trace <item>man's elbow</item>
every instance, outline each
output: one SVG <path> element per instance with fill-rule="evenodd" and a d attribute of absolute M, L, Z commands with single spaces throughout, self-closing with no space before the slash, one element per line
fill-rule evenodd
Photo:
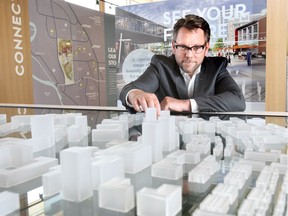
<path fill-rule="evenodd" d="M 237 110 L 234 111 L 245 111 L 246 109 L 246 104 L 245 99 L 243 95 L 240 95 L 240 98 L 238 103 Z"/>
<path fill-rule="evenodd" d="M 239 108 L 240 110 L 238 111 L 245 111 L 246 109 L 246 104 L 245 99 L 241 104 Z"/>

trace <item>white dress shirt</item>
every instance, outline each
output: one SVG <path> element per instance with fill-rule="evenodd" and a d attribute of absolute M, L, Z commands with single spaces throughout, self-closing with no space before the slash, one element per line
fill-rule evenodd
<path fill-rule="evenodd" d="M 187 87 L 188 95 L 189 98 L 193 98 L 194 89 L 195 83 L 196 75 L 200 73 L 201 69 L 201 65 L 200 65 L 195 72 L 192 77 L 191 77 L 180 68 L 180 71 L 185 81 L 186 87 Z M 198 112 L 199 110 L 198 106 L 195 100 L 194 99 L 190 99 L 191 107 L 191 111 L 194 112 Z"/>

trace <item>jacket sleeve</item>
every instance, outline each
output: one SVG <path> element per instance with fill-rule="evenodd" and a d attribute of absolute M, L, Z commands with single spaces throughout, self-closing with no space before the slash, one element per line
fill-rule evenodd
<path fill-rule="evenodd" d="M 157 59 L 156 55 L 154 55 L 151 60 L 149 67 L 145 70 L 143 74 L 139 76 L 136 80 L 129 83 L 124 86 L 120 93 L 119 98 L 122 103 L 123 107 L 124 105 L 128 111 L 132 113 L 136 113 L 134 109 L 127 105 L 126 101 L 126 97 L 129 91 L 130 91 L 134 89 L 140 89 L 146 92 L 155 92 L 159 85 L 159 81 L 158 80 L 159 74 L 157 69 L 155 65 L 155 62 L 157 62 L 156 57 Z"/>
<path fill-rule="evenodd" d="M 243 95 L 241 90 L 238 85 L 228 72 L 225 65 L 226 61 L 225 58 L 221 58 L 217 57 L 218 58 L 214 58 L 207 60 L 206 64 L 213 65 L 216 67 L 214 68 L 209 67 L 211 66 L 207 66 L 205 71 L 202 72 L 206 75 L 206 79 L 202 81 L 205 87 L 205 94 L 201 95 L 198 95 L 195 99 L 198 105 L 200 112 L 218 111 L 219 112 L 224 111 L 222 112 L 237 111 L 244 111 L 246 108 L 245 99 Z M 208 62 L 212 60 L 214 62 Z"/>

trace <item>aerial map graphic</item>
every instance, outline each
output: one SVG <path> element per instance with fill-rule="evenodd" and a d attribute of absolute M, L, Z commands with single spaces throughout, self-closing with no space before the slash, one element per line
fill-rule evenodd
<path fill-rule="evenodd" d="M 74 83 L 74 79 L 73 62 L 72 42 L 71 40 L 68 40 L 58 39 L 58 56 L 62 71 L 63 71 L 65 79 L 65 84 L 70 84 Z"/>
<path fill-rule="evenodd" d="M 32 59 L 33 80 L 34 94 L 34 103 L 39 104 L 103 106 L 107 105 L 106 73 L 105 58 L 105 44 L 104 17 L 103 13 L 58 0 L 42 1 L 44 0 L 29 0 L 29 6 Z"/>

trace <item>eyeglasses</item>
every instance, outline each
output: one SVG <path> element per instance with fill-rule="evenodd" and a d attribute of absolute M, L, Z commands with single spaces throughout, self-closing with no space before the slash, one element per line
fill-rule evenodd
<path fill-rule="evenodd" d="M 205 48 L 206 42 L 202 45 L 197 45 L 190 47 L 189 47 L 185 45 L 177 44 L 176 40 L 175 42 L 174 40 L 175 44 L 175 47 L 176 49 L 181 51 L 182 52 L 188 52 L 189 50 L 193 51 L 191 52 L 195 54 L 201 54 L 199 53 L 203 52 L 204 48 Z"/>

